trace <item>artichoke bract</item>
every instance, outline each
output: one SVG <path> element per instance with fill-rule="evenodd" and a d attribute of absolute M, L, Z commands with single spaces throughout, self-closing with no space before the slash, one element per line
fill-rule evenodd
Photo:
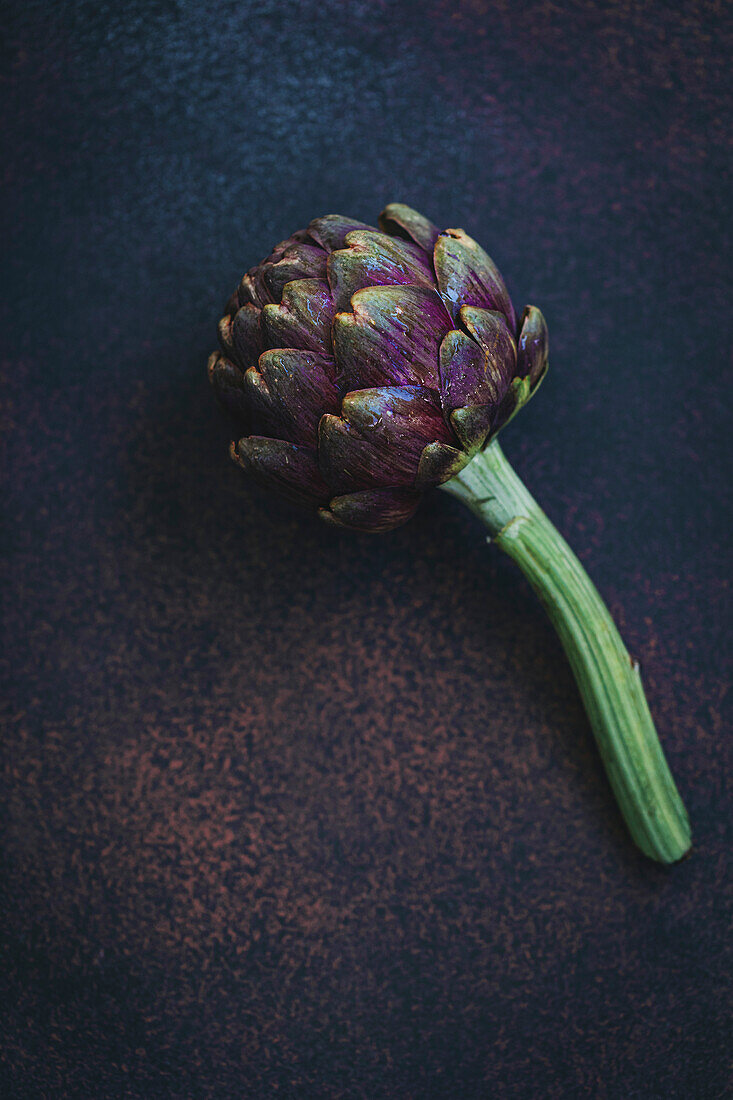
<path fill-rule="evenodd" d="M 384 531 L 405 522 L 414 512 L 424 491 L 454 477 L 532 395 L 547 369 L 548 331 L 540 309 L 527 305 L 519 322 L 499 271 L 484 250 L 462 229 L 439 230 L 426 218 L 404 204 L 391 204 L 379 215 L 379 229 L 340 215 L 322 216 L 275 247 L 269 256 L 245 274 L 218 327 L 221 350 L 210 357 L 209 374 L 219 399 L 232 415 L 236 435 L 231 454 L 254 477 L 295 501 L 314 508 L 329 522 L 361 530 Z"/>
<path fill-rule="evenodd" d="M 438 485 L 470 508 L 489 531 L 490 541 L 517 563 L 543 603 L 569 659 L 610 783 L 633 839 L 647 856 L 667 864 L 682 858 L 692 846 L 689 821 L 661 747 L 645 696 L 638 664 L 632 660 L 605 605 L 577 557 L 514 472 L 495 437 L 536 390 L 547 369 L 548 331 L 540 309 L 527 305 L 518 321 L 499 271 L 484 250 L 461 229 L 440 230 L 405 204 L 391 204 L 379 215 L 379 229 L 339 215 L 322 216 L 280 244 L 244 276 L 219 325 L 220 350 L 209 358 L 209 378 L 234 425 L 233 457 L 260 482 L 315 510 L 331 524 L 366 531 L 386 531 L 410 519 L 426 489 Z"/>

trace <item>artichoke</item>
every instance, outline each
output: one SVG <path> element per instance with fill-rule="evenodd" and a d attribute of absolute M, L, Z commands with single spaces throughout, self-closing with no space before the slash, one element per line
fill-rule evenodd
<path fill-rule="evenodd" d="M 383 531 L 409 520 L 425 490 L 450 480 L 502 428 L 539 385 L 547 366 L 547 327 L 539 308 L 526 306 L 519 322 L 499 271 L 484 250 L 462 229 L 439 230 L 426 218 L 403 204 L 389 204 L 379 217 L 379 229 L 338 215 L 322 216 L 275 247 L 269 256 L 244 276 L 219 325 L 220 350 L 209 358 L 209 374 L 218 397 L 232 415 L 236 435 L 231 454 L 254 477 L 298 502 L 317 509 L 325 521 L 362 530 Z"/>
<path fill-rule="evenodd" d="M 517 563 L 542 600 L 568 656 L 613 790 L 632 836 L 645 855 L 668 864 L 683 857 L 691 847 L 689 821 L 663 753 L 646 700 L 637 663 L 632 661 L 606 607 L 580 562 L 509 465 L 495 437 L 536 390 L 547 368 L 548 338 L 544 317 L 537 307 L 526 306 L 519 323 L 499 271 L 481 247 L 461 229 L 439 229 L 407 205 L 390 204 L 379 217 L 379 229 L 335 214 L 318 218 L 286 240 L 244 276 L 219 325 L 220 350 L 208 359 L 211 382 L 234 424 L 233 457 L 258 480 L 317 512 L 331 524 L 367 531 L 385 531 L 408 520 L 425 490 L 437 484 L 467 505 L 488 529 L 493 543 Z"/>

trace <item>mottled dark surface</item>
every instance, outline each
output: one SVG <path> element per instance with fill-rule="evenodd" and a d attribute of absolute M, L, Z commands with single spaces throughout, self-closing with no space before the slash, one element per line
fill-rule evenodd
<path fill-rule="evenodd" d="M 727 688 L 731 283 L 727 260 L 729 7 L 716 3 L 382 3 L 13 2 L 2 5 L 3 182 L 4 652 L 1 1091 L 7 1097 L 600 1098 L 724 1097 L 729 1079 L 730 915 Z M 518 303 L 537 302 L 551 325 L 551 373 L 540 394 L 504 436 L 505 451 L 586 562 L 640 661 L 665 747 L 694 821 L 695 854 L 672 871 L 649 864 L 630 847 L 608 790 L 568 668 L 530 589 L 456 501 L 435 493 L 406 528 L 378 538 L 339 534 L 248 485 L 226 456 L 226 430 L 203 375 L 221 305 L 240 274 L 289 231 L 335 209 L 369 221 L 389 199 L 412 203 L 442 225 L 465 225 L 495 256 Z"/>

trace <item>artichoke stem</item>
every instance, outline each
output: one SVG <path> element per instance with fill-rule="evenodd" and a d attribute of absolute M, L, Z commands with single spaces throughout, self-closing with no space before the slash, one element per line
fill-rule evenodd
<path fill-rule="evenodd" d="M 572 668 L 611 785 L 634 842 L 649 857 L 666 864 L 680 860 L 692 847 L 688 817 L 665 759 L 645 697 L 638 666 L 632 661 L 604 602 L 574 553 L 524 486 L 495 440 L 442 488 L 464 502 L 484 522 L 497 546 L 517 563 L 540 598 L 560 638 Z"/>

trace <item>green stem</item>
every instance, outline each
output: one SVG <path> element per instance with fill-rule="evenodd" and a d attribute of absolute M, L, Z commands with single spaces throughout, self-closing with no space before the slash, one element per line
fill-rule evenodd
<path fill-rule="evenodd" d="M 560 638 L 571 665 L 614 793 L 635 843 L 648 856 L 665 864 L 680 860 L 692 846 L 689 821 L 663 753 L 644 694 L 638 666 L 631 660 L 605 604 L 574 553 L 528 492 L 495 441 L 441 488 L 462 500 L 486 525 L 494 542 L 517 563 L 540 598 Z"/>

